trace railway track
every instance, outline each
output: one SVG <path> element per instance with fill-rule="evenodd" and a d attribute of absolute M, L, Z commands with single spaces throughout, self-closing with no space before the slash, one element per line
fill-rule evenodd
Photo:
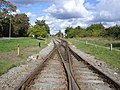
<path fill-rule="evenodd" d="M 72 55 L 71 54 L 71 59 L 72 65 L 71 65 L 73 70 L 74 76 L 79 85 L 81 89 L 82 90 L 113 90 L 112 86 L 111 88 L 110 85 L 106 82 L 105 81 L 102 77 L 101 79 L 101 76 L 95 71 L 93 71 L 93 70 L 90 65 L 89 65 L 83 61 L 81 61 L 83 60 L 79 61 Z"/>
<path fill-rule="evenodd" d="M 15 89 L 16 90 L 120 90 L 120 85 L 113 80 L 109 77 L 106 76 L 101 72 L 95 68 L 78 56 L 75 52 L 70 49 L 68 44 L 66 41 L 62 40 L 55 40 L 55 39 L 53 40 L 55 48 L 51 51 L 51 52 L 45 59 L 43 62 L 41 62 L 39 66 L 29 75 L 23 80 L 21 82 Z"/>
<path fill-rule="evenodd" d="M 51 52 L 45 59 L 43 62 L 41 62 L 39 66 L 29 75 L 23 80 L 21 81 L 20 85 L 19 85 L 14 89 L 17 90 L 67 90 L 68 86 L 67 83 L 67 79 L 66 75 L 65 70 L 60 59 L 60 56 L 57 51 L 56 47 L 54 47 L 54 48 Z"/>
<path fill-rule="evenodd" d="M 83 59 L 73 51 L 69 48 L 69 49 L 71 52 L 71 56 L 70 60 L 71 60 L 74 73 L 74 78 L 75 76 L 77 81 L 78 79 L 79 86 L 80 86 L 82 90 L 120 90 L 120 84 L 116 81 L 112 79 L 112 78 L 108 76 L 100 70 L 97 68 L 93 66 L 89 63 Z M 78 76 L 79 74 L 79 78 Z"/>
<path fill-rule="evenodd" d="M 59 54 L 58 56 L 57 51 L 52 58 L 51 56 L 51 59 L 46 62 L 45 63 L 45 64 L 43 68 L 40 72 L 40 73 L 36 78 L 33 83 L 35 83 L 29 87 L 31 90 L 40 90 L 38 89 L 47 90 L 67 90 L 67 80 L 65 72 L 61 62 L 60 61 Z"/>

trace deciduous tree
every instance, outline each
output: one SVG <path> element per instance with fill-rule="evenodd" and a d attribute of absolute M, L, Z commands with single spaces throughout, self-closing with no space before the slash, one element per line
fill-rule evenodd
<path fill-rule="evenodd" d="M 10 17 L 12 17 L 12 15 L 8 15 L 12 12 L 15 12 L 16 10 L 16 6 L 15 6 L 8 1 L 4 0 L 0 0 L 0 36 L 8 36 L 8 32 L 9 28 Z"/>
<path fill-rule="evenodd" d="M 14 21 L 12 27 L 13 25 L 13 30 L 12 28 L 13 32 L 12 30 L 13 36 L 20 36 L 18 37 L 22 36 L 20 37 L 27 36 L 27 31 L 29 27 L 29 19 L 26 14 L 16 14 L 14 18 Z"/>
<path fill-rule="evenodd" d="M 41 37 L 44 38 L 48 36 L 49 32 L 50 32 L 49 27 L 45 22 L 45 20 L 37 20 L 35 23 L 37 24 L 33 26 L 34 27 L 29 28 L 28 33 L 29 36 L 35 36 L 37 39 L 37 37 Z"/>

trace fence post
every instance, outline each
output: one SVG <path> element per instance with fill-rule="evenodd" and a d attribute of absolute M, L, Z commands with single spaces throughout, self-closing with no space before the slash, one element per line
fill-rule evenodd
<path fill-rule="evenodd" d="M 87 39 L 85 43 L 86 45 L 87 43 Z"/>
<path fill-rule="evenodd" d="M 41 47 L 40 42 L 39 43 L 39 47 Z"/>
<path fill-rule="evenodd" d="M 20 51 L 19 44 L 17 46 L 18 51 L 17 55 L 19 56 L 20 55 Z"/>
<path fill-rule="evenodd" d="M 112 51 L 112 47 L 113 47 L 111 43 L 110 45 L 110 51 Z"/>

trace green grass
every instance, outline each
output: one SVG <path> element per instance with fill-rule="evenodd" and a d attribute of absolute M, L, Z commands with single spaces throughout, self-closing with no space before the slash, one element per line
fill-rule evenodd
<path fill-rule="evenodd" d="M 95 56 L 96 58 L 104 61 L 116 68 L 118 68 L 120 72 L 120 52 L 118 51 L 114 51 L 116 50 L 111 51 L 108 49 L 99 47 L 95 47 L 94 45 L 87 44 L 87 46 L 84 42 L 83 44 L 83 41 L 79 41 L 74 39 L 68 39 L 68 41 L 70 41 L 72 43 L 81 50 L 85 52 Z"/>
<path fill-rule="evenodd" d="M 11 68 L 16 66 L 15 62 L 7 61 L 9 60 L 0 60 L 0 75 L 1 75 L 6 72 Z"/>
<path fill-rule="evenodd" d="M 22 54 L 19 55 L 21 56 L 17 56 L 17 55 L 16 53 L 16 57 L 20 59 L 21 60 L 10 60 L 7 58 L 8 59 L 2 58 L 0 58 L 0 75 L 1 75 L 9 70 L 10 68 L 18 66 L 21 64 L 25 64 L 27 62 L 25 58 L 27 58 L 30 53 L 30 55 L 33 54 L 38 53 L 41 49 L 47 46 L 47 45 L 50 41 L 50 39 L 40 39 L 26 38 L 20 38 L 22 39 L 17 39 L 5 40 L 1 40 L 0 43 L 0 54 L 5 54 L 9 52 L 12 53 L 10 52 L 15 52 L 17 51 L 17 47 L 18 43 L 20 46 L 20 50 L 28 48 L 32 48 L 31 49 L 34 47 L 38 47 L 36 49 L 30 50 L 32 51 L 28 53 L 27 51 Z M 40 46 L 41 46 L 39 49 L 39 43 L 40 41 Z M 8 57 L 10 56 L 5 56 Z"/>
<path fill-rule="evenodd" d="M 87 39 L 88 43 L 90 43 L 103 46 L 108 47 L 109 47 L 111 43 L 113 44 L 113 48 L 119 49 L 120 51 L 120 40 L 116 40 L 111 38 L 106 38 L 98 37 L 100 38 L 91 37 L 88 37 L 84 38 L 79 38 L 79 40 L 85 42 Z"/>
<path fill-rule="evenodd" d="M 37 47 L 39 44 L 40 41 L 41 47 L 45 46 L 45 41 L 47 44 L 48 40 L 44 39 L 46 40 L 42 40 L 27 38 L 23 38 L 21 39 L 17 39 L 5 40 L 1 40 L 0 43 L 0 52 L 6 52 L 11 51 L 17 49 L 17 47 L 18 43 L 21 49 L 24 48 L 28 47 L 35 46 Z"/>

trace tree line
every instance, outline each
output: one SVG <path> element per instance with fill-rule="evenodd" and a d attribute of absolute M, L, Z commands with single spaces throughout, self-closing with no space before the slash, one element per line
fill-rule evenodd
<path fill-rule="evenodd" d="M 67 38 L 71 38 L 76 37 L 74 38 L 81 37 L 111 37 L 116 39 L 120 39 L 120 26 L 117 25 L 106 28 L 100 23 L 98 24 L 93 24 L 87 27 L 88 28 L 83 28 L 79 26 L 75 27 L 76 28 L 70 27 L 70 26 L 65 29 L 65 37 Z"/>
<path fill-rule="evenodd" d="M 0 15 L 1 13 L 0 18 L 0 37 L 8 37 L 10 32 L 11 32 L 11 36 L 13 37 L 17 37 L 20 36 L 18 37 L 22 36 L 20 37 L 27 36 L 27 31 L 29 27 L 29 17 L 27 17 L 27 15 L 25 13 L 21 14 L 17 14 L 13 15 L 12 12 L 16 12 L 16 6 L 12 5 L 9 1 L 3 0 L 1 0 L 0 3 Z"/>
<path fill-rule="evenodd" d="M 27 31 L 29 27 L 29 21 L 28 23 L 29 19 L 26 14 L 17 14 L 14 16 L 10 15 L 9 17 L 10 17 L 9 19 L 8 17 L 1 21 L 0 24 L 0 36 L 3 37 L 8 37 L 9 35 L 9 29 L 11 28 L 11 36 L 14 37 L 20 37 L 21 36 L 22 37 L 27 36 Z M 11 23 L 11 27 L 10 26 Z M 11 19 L 11 22 L 10 20 Z"/>
<path fill-rule="evenodd" d="M 16 12 L 16 8 L 17 10 L 16 6 L 15 6 L 8 1 L 4 0 L 0 0 L 0 37 L 7 37 L 10 35 L 8 34 L 12 34 L 9 36 L 14 37 L 20 37 L 31 36 L 35 36 L 36 38 L 38 37 L 42 37 L 44 38 L 48 36 L 50 32 L 49 27 L 45 22 L 45 20 L 38 20 L 34 23 L 37 25 L 31 26 L 30 27 L 29 18 L 25 13 L 20 14 L 16 14 L 14 15 L 11 13 Z"/>

